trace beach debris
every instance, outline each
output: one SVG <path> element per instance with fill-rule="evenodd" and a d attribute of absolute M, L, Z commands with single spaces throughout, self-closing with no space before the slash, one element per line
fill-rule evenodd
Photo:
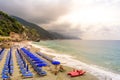
<path fill-rule="evenodd" d="M 59 71 L 62 72 L 66 71 L 65 70 L 61 64 L 59 67 Z"/>

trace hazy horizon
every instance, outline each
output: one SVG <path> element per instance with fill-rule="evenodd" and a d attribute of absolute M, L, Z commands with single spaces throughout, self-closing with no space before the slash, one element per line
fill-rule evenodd
<path fill-rule="evenodd" d="M 120 0 L 10 0 L 12 1 L 5 0 L 1 0 L 0 3 L 0 10 L 7 12 L 8 14 L 20 17 L 28 21 L 35 23 L 39 25 L 47 30 L 61 33 L 62 34 L 70 35 L 79 37 L 85 40 L 120 40 L 120 34 L 119 36 L 120 30 Z"/>

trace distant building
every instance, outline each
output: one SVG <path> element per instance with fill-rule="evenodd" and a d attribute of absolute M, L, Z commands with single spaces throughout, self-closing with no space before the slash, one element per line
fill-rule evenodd
<path fill-rule="evenodd" d="M 7 36 L 1 36 L 0 34 L 0 42 L 6 42 L 11 41 L 11 38 Z"/>
<path fill-rule="evenodd" d="M 14 32 L 10 32 L 10 36 L 11 40 L 16 41 L 21 41 L 22 39 L 20 34 Z"/>

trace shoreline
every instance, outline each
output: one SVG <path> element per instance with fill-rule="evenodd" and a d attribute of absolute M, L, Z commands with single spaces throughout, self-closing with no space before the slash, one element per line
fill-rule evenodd
<path fill-rule="evenodd" d="M 82 62 L 78 60 L 73 58 L 73 57 L 69 55 L 63 54 L 62 55 L 58 53 L 55 53 L 55 51 L 51 49 L 41 46 L 40 46 L 36 44 L 31 43 L 33 42 L 28 42 L 29 44 L 37 48 L 40 48 L 40 51 L 48 55 L 54 56 L 54 58 L 52 59 L 60 61 L 62 64 L 62 65 L 73 68 L 79 69 L 83 69 L 87 71 L 89 73 L 93 75 L 99 79 L 100 80 L 120 80 L 120 75 L 115 73 L 109 72 L 111 71 L 104 70 L 101 68 L 95 65 L 90 65 Z"/>
<path fill-rule="evenodd" d="M 65 66 L 61 61 L 62 64 L 65 70 L 65 72 L 59 72 L 58 75 L 55 75 L 54 73 L 48 70 L 48 67 L 43 67 L 43 70 L 47 71 L 47 76 L 41 77 L 38 76 L 38 74 L 36 74 L 36 72 L 33 70 L 33 68 L 31 67 L 31 64 L 29 68 L 31 72 L 32 71 L 32 73 L 35 75 L 33 77 L 32 79 L 29 78 L 23 79 L 23 77 L 21 77 L 21 73 L 19 73 L 19 68 L 18 65 L 16 64 L 17 62 L 16 62 L 16 58 L 15 58 L 15 50 L 16 48 L 21 48 L 24 47 L 30 50 L 31 52 L 35 53 L 36 51 L 38 51 L 38 50 L 46 51 L 46 49 L 42 47 L 39 46 L 36 46 L 36 45 L 32 44 L 32 42 L 29 41 L 23 41 L 23 42 L 14 42 L 13 47 L 15 49 L 13 50 L 13 54 L 12 54 L 14 57 L 13 59 L 15 59 L 14 61 L 14 68 L 15 68 L 15 72 L 14 75 L 13 75 L 11 80 L 16 80 L 14 78 L 16 78 L 19 77 L 20 80 L 33 80 L 34 79 L 34 80 L 38 80 L 41 79 L 41 80 L 49 80 L 50 79 L 50 80 L 63 80 L 64 79 L 64 80 L 98 80 L 98 78 L 94 76 L 89 73 L 88 72 L 84 75 L 83 76 L 78 76 L 78 77 L 71 78 L 70 76 L 67 75 L 67 73 L 73 70 L 73 68 L 69 66 Z M 48 55 L 51 54 L 51 57 L 53 58 L 53 56 L 55 56 L 56 55 L 59 56 L 59 54 L 57 55 L 57 53 L 56 54 L 53 53 L 53 54 L 51 54 L 52 52 L 50 52 L 49 49 L 48 52 L 50 52 L 50 53 L 48 53 Z M 52 70 L 54 70 L 54 66 L 53 65 L 51 65 Z M 0 70 L 2 70 L 3 69 L 3 67 L 0 67 Z M 65 56 L 68 57 L 67 55 L 64 55 L 64 58 Z M 4 64 L 4 62 L 2 62 L 1 64 Z M 9 49 L 7 51 L 8 52 Z M 68 56 L 71 57 L 71 56 Z M 61 57 L 63 57 L 61 56 Z M 4 58 L 6 58 L 4 57 Z M 5 59 L 4 59 L 5 60 Z M 49 63 L 49 62 L 48 62 Z M 51 64 L 51 63 L 50 63 Z M 75 68 L 74 69 L 75 69 Z"/>

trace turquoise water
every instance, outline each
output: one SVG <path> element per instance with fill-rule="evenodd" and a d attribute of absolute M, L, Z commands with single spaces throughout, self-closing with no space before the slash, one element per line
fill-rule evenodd
<path fill-rule="evenodd" d="M 115 72 L 120 74 L 120 41 L 95 41 L 89 40 L 91 41 L 77 40 L 54 40 L 52 41 L 42 41 L 38 43 L 35 42 L 34 44 L 36 44 L 48 47 L 49 48 L 53 49 L 58 52 L 62 54 L 66 54 L 71 55 L 80 60 L 87 63 L 96 65 L 104 68 L 113 72 Z"/>

